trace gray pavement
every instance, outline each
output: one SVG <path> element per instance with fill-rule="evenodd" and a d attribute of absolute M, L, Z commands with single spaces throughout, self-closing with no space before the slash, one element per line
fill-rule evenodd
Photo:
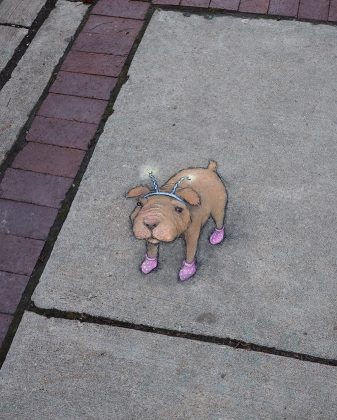
<path fill-rule="evenodd" d="M 241 350 L 235 350 L 217 345 L 118 328 L 43 317 L 30 313 L 26 313 L 17 333 L 1 374 L 0 385 L 2 400 L 0 414 L 1 419 L 141 419 L 300 419 L 335 419 L 337 410 L 335 395 L 337 380 L 335 372 L 331 367 Z"/>
<path fill-rule="evenodd" d="M 31 26 L 31 25 L 46 2 L 46 0 L 31 0 L 27 1 L 23 0 L 0 0 L 0 23 L 7 23 L 26 26 Z"/>
<path fill-rule="evenodd" d="M 10 80 L 8 81 L 0 92 L 0 164 L 16 140 L 19 133 L 44 90 L 52 75 L 55 66 L 57 65 L 82 19 L 87 9 L 87 6 L 79 3 L 74 3 L 64 0 L 59 0 L 56 4 L 55 8 L 51 13 L 38 32 L 22 58 L 13 72 Z M 6 54 L 6 50 L 1 55 L 1 60 L 5 60 Z M 0 7 L 4 5 L 0 2 Z"/>
<path fill-rule="evenodd" d="M 236 339 L 326 358 L 337 358 L 336 289 L 336 167 L 337 149 L 335 140 L 337 107 L 336 96 L 336 27 L 305 23 L 220 16 L 208 19 L 198 16 L 185 17 L 180 13 L 161 11 L 154 14 L 129 70 L 129 80 L 123 87 L 99 141 L 33 298 L 34 303 L 43 310 L 60 309 L 175 330 Z M 336 419 L 336 367 L 236 349 L 209 343 L 93 323 L 50 318 L 26 311 L 0 373 L 0 419 L 222 419 L 226 420 L 257 419 Z M 153 169 L 158 179 L 164 181 L 177 170 L 187 166 L 205 166 L 210 158 L 216 159 L 228 190 L 227 238 L 222 246 L 214 248 L 206 242 L 213 225 L 208 223 L 202 234 L 198 256 L 199 270 L 194 280 L 182 284 L 177 282 L 177 274 L 183 255 L 182 241 L 161 247 L 160 270 L 146 277 L 137 268 L 144 254 L 144 244 L 133 238 L 128 217 L 134 203 L 124 197 L 129 188 L 147 180 L 146 170 Z M 59 0 L 56 8 L 42 27 L 0 95 L 0 161 L 10 147 L 49 79 L 54 68 L 86 10 L 82 4 Z M 36 0 L 36 11 L 42 5 Z M 0 5 L 11 5 L 5 0 Z"/>
<path fill-rule="evenodd" d="M 9 61 L 22 40 L 28 31 L 27 29 L 4 26 L 0 26 L 0 41 L 1 39 L 0 48 L 0 71 L 2 71 Z"/>
<path fill-rule="evenodd" d="M 337 154 L 335 136 L 337 120 L 336 83 L 336 27 L 304 23 L 220 16 L 208 21 L 201 16 L 186 17 L 176 12 L 155 12 L 129 71 L 130 78 L 122 89 L 92 158 L 90 164 L 33 298 L 37 306 L 92 314 L 132 322 L 202 334 L 233 338 L 286 350 L 330 358 L 337 358 L 336 298 L 337 250 L 336 196 Z M 183 258 L 182 242 L 161 247 L 160 271 L 145 277 L 137 270 L 144 253 L 144 244 L 132 238 L 128 217 L 134 203 L 124 198 L 125 191 L 144 180 L 145 168 L 153 168 L 159 180 L 163 181 L 182 167 L 206 165 L 210 157 L 216 159 L 229 192 L 229 204 L 226 225 L 228 237 L 222 246 L 213 249 L 206 241 L 212 226 L 207 224 L 201 239 L 198 259 L 200 266 L 197 276 L 185 284 L 177 283 L 177 272 Z"/>

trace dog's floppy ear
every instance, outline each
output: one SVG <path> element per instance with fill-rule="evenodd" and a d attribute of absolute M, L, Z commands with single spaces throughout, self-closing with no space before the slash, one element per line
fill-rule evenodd
<path fill-rule="evenodd" d="M 187 188 L 180 189 L 177 193 L 180 197 L 184 199 L 188 204 L 193 205 L 199 205 L 200 203 L 200 198 L 196 191 L 195 191 L 191 188 L 187 187 Z"/>
<path fill-rule="evenodd" d="M 144 186 L 138 186 L 129 190 L 126 196 L 128 198 L 139 197 L 146 194 L 150 192 L 150 190 L 148 187 Z"/>

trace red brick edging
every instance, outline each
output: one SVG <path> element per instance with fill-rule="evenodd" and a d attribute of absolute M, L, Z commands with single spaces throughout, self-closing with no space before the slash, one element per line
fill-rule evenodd
<path fill-rule="evenodd" d="M 145 16 L 150 7 L 150 2 L 134 0 L 98 0 L 89 13 L 89 17 L 63 62 L 55 80 L 36 114 L 26 138 L 26 142 L 4 174 L 0 187 L 0 345 L 6 334 L 20 300 L 46 241 L 49 231 L 55 220 L 67 192 L 72 184 L 105 111 L 111 94 L 135 40 L 143 27 Z M 337 22 L 337 0 L 152 0 L 152 5 L 169 6 L 196 7 L 211 10 L 221 10 L 282 16 L 301 19 L 331 22 Z M 92 3 L 92 0 L 83 0 L 84 3 Z"/>
<path fill-rule="evenodd" d="M 196 7 L 214 10 L 224 10 L 233 12 L 237 12 L 259 14 L 273 16 L 278 16 L 308 20 L 327 22 L 337 22 L 337 0 L 152 0 L 152 5 L 171 6 Z"/>
<path fill-rule="evenodd" d="M 50 229 L 54 222 L 64 199 L 72 184 L 105 111 L 111 94 L 134 42 L 143 26 L 145 16 L 150 6 L 147 2 L 119 0 L 100 0 L 91 10 L 88 19 L 67 55 L 46 97 L 37 111 L 23 147 L 15 157 L 12 163 L 5 173 L 0 186 L 0 345 L 4 338 L 26 286 L 42 251 Z"/>

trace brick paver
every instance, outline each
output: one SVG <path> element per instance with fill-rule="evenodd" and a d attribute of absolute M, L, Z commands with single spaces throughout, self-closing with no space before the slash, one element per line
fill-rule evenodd
<path fill-rule="evenodd" d="M 109 16 L 129 18 L 138 19 L 144 19 L 147 12 L 150 6 L 149 3 L 136 1 L 118 0 L 100 0 L 94 7 L 92 11 L 93 15 L 94 14 Z"/>
<path fill-rule="evenodd" d="M 181 3 L 179 3 L 183 6 L 188 6 L 197 7 L 208 8 L 209 6 L 210 0 L 181 0 Z"/>
<path fill-rule="evenodd" d="M 84 52 L 104 54 L 113 55 L 118 55 L 127 56 L 133 44 L 135 38 L 131 35 L 118 34 L 110 34 L 90 33 L 84 32 L 79 35 L 74 45 L 74 51 L 80 51 Z"/>
<path fill-rule="evenodd" d="M 57 214 L 57 209 L 25 203 L 8 200 L 0 199 L 0 233 L 10 234 L 23 237 L 35 239 L 46 240 L 50 229 L 54 221 Z"/>
<path fill-rule="evenodd" d="M 94 136 L 97 129 L 97 125 L 53 118 L 48 118 L 40 116 L 36 116 L 27 135 L 27 141 L 43 143 L 60 146 L 75 148 L 86 150 Z"/>
<path fill-rule="evenodd" d="M 74 178 L 84 157 L 85 152 L 80 150 L 29 142 L 19 153 L 12 164 L 12 167 L 15 168 L 59 176 Z"/>
<path fill-rule="evenodd" d="M 319 0 L 321 1 L 313 0 L 301 0 L 299 7 L 298 17 L 304 19 L 308 19 L 327 20 L 329 12 L 329 0 Z"/>
<path fill-rule="evenodd" d="M 44 206 L 59 208 L 64 198 L 73 181 L 71 178 L 60 177 L 27 171 L 9 168 L 6 172 L 1 184 L 0 194 L 0 198 L 4 198 L 22 202 L 32 203 Z"/>
<path fill-rule="evenodd" d="M 151 2 L 155 5 L 179 5 L 180 1 L 181 0 L 154 0 Z"/>
<path fill-rule="evenodd" d="M 82 28 L 82 33 L 86 32 L 104 34 L 108 35 L 110 34 L 114 35 L 115 34 L 132 35 L 130 36 L 136 37 L 143 25 L 143 21 L 139 20 L 121 18 L 117 18 L 108 16 L 94 15 L 90 15 L 88 20 L 83 29 Z M 178 2 L 175 4 L 179 4 L 179 0 L 175 0 Z"/>
<path fill-rule="evenodd" d="M 18 274 L 29 275 L 31 274 L 35 265 L 44 245 L 44 241 L 26 238 L 23 238 L 6 234 L 0 234 L 0 271 L 5 271 Z"/>
<path fill-rule="evenodd" d="M 125 56 L 118 56 L 99 54 L 76 51 L 70 51 L 65 60 L 61 68 L 62 70 L 81 73 L 99 75 L 117 77 L 122 69 L 125 62 L 126 58 Z"/>
<path fill-rule="evenodd" d="M 328 20 L 332 22 L 337 22 L 337 0 L 330 0 L 330 4 L 329 15 Z"/>
<path fill-rule="evenodd" d="M 227 10 L 232 11 L 237 11 L 239 7 L 240 0 L 211 0 L 210 6 L 211 8 L 215 8 Z"/>
<path fill-rule="evenodd" d="M 19 303 L 23 292 L 24 291 L 30 277 L 27 276 L 4 272 L 0 272 L 0 297 L 1 295 L 0 304 L 0 313 L 10 314 L 14 314 Z"/>
<path fill-rule="evenodd" d="M 60 71 L 54 83 L 50 89 L 50 93 L 66 94 L 71 95 L 96 99 L 108 100 L 112 91 L 116 84 L 117 78 L 76 73 Z"/>
<path fill-rule="evenodd" d="M 99 123 L 108 102 L 106 101 L 58 94 L 50 93 L 42 104 L 38 112 L 38 115 L 47 117 L 51 117 L 89 123 Z"/>
<path fill-rule="evenodd" d="M 269 10 L 269 14 L 274 15 L 293 17 L 297 16 L 299 4 L 299 0 L 270 0 Z"/>
<path fill-rule="evenodd" d="M 269 5 L 269 0 L 241 0 L 240 4 L 239 11 L 243 12 L 254 13 L 258 13 L 263 14 L 267 13 Z"/>

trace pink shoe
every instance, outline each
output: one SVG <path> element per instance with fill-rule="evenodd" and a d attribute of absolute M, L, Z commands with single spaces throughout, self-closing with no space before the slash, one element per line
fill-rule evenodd
<path fill-rule="evenodd" d="M 148 257 L 147 254 L 146 254 L 144 259 L 141 265 L 141 270 L 143 274 L 147 274 L 154 270 L 157 267 L 158 263 L 157 259 L 156 257 L 152 258 Z"/>
<path fill-rule="evenodd" d="M 223 229 L 215 229 L 211 235 L 209 239 L 209 241 L 212 245 L 216 245 L 221 243 L 224 239 L 225 235 L 225 228 L 221 228 Z"/>
<path fill-rule="evenodd" d="M 193 263 L 188 263 L 185 261 L 183 261 L 182 267 L 179 272 L 179 277 L 180 281 L 184 281 L 189 279 L 190 278 L 195 274 L 197 270 L 197 266 L 195 261 L 191 262 Z"/>

